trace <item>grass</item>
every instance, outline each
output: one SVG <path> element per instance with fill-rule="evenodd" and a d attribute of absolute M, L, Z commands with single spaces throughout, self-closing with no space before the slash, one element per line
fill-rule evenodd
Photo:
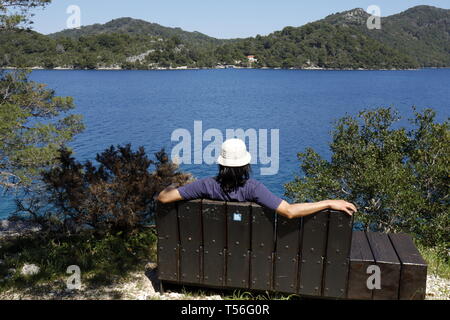
<path fill-rule="evenodd" d="M 143 269 L 146 261 L 155 257 L 156 236 L 154 230 L 147 229 L 135 234 L 126 236 L 120 234 L 99 236 L 88 232 L 77 235 L 60 235 L 48 233 L 41 233 L 9 240 L 3 240 L 0 249 L 0 257 L 2 261 L 0 268 L 0 291 L 7 290 L 11 288 L 24 289 L 29 288 L 36 284 L 51 282 L 57 280 L 66 279 L 70 275 L 66 273 L 68 265 L 79 265 L 81 272 L 81 280 L 83 284 L 94 285 L 107 285 L 118 279 L 126 277 L 130 272 Z M 23 276 L 20 272 L 24 263 L 35 264 L 40 267 L 40 272 L 33 276 Z"/>
<path fill-rule="evenodd" d="M 428 274 L 434 274 L 446 279 L 450 279 L 450 257 L 446 260 L 439 254 L 437 249 L 428 247 L 418 244 L 417 247 L 420 252 L 422 256 L 428 264 Z"/>

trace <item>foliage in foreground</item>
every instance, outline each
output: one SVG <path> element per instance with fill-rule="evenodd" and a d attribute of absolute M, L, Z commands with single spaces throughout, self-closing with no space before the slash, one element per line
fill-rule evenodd
<path fill-rule="evenodd" d="M 155 231 L 149 227 L 139 232 L 126 235 L 122 233 L 104 235 L 100 237 L 92 232 L 87 231 L 74 235 L 70 235 L 58 233 L 43 233 L 7 240 L 3 240 L 0 249 L 0 258 L 4 261 L 0 265 L 0 290 L 15 287 L 25 289 L 37 283 L 68 278 L 67 269 L 70 265 L 76 265 L 80 267 L 82 284 L 92 285 L 110 283 L 116 279 L 122 278 L 132 271 L 143 269 L 145 262 L 155 259 L 155 250 L 156 238 Z M 33 276 L 24 276 L 20 274 L 20 269 L 25 264 L 35 264 L 41 268 L 40 272 Z"/>
<path fill-rule="evenodd" d="M 28 187 L 39 176 L 43 169 L 50 168 L 55 162 L 59 148 L 71 140 L 78 133 L 82 131 L 84 127 L 80 115 L 69 114 L 74 107 L 72 98 L 56 96 L 54 90 L 49 89 L 45 84 L 38 83 L 30 80 L 28 71 L 22 70 L 6 71 L 1 68 L 0 73 L 0 188 L 7 189 L 22 187 Z M 31 24 L 32 9 L 43 7 L 49 4 L 51 0 L 0 0 L 0 37 L 11 33 L 13 29 L 18 33 L 27 31 L 22 29 Z M 16 58 L 19 54 L 14 49 L 10 54 Z M 5 49 L 6 44 L 2 40 L 1 50 Z M 19 39 L 13 38 L 17 49 Z M 5 66 L 1 62 L 0 67 Z"/>
<path fill-rule="evenodd" d="M 450 261 L 442 257 L 442 253 L 437 249 L 439 248 L 428 247 L 418 244 L 418 249 L 425 261 L 427 262 L 428 268 L 427 270 L 428 274 L 434 274 L 438 276 L 446 279 L 450 279 Z"/>
<path fill-rule="evenodd" d="M 43 189 L 33 190 L 28 198 L 18 200 L 19 209 L 28 212 L 28 218 L 43 225 L 43 231 L 35 234 L 2 241 L 0 249 L 0 280 L 0 290 L 14 287 L 25 289 L 39 283 L 45 284 L 54 280 L 67 279 L 67 266 L 76 265 L 80 267 L 82 275 L 82 282 L 89 285 L 108 284 L 123 278 L 133 271 L 143 269 L 146 262 L 155 261 L 156 234 L 154 228 L 147 226 L 152 222 L 155 202 L 154 197 L 162 188 L 173 183 L 184 184 L 191 179 L 190 175 L 179 171 L 177 166 L 169 160 L 167 155 L 163 150 L 155 154 L 156 161 L 148 159 L 143 146 L 134 152 L 130 145 L 111 147 L 96 156 L 97 166 L 88 161 L 83 164 L 74 159 L 68 149 L 60 149 L 59 165 L 43 173 Z M 33 276 L 22 276 L 19 271 L 26 264 L 35 264 L 41 268 L 40 272 Z M 23 214 L 17 218 L 27 218 Z"/>
<path fill-rule="evenodd" d="M 28 80 L 28 71 L 14 71 L 10 72 L 0 71 L 0 187 L 11 187 L 28 185 L 38 176 L 42 169 L 53 166 L 60 147 L 71 140 L 78 133 L 84 129 L 80 115 L 67 115 L 74 107 L 72 97 L 56 97 L 54 91 L 39 83 Z"/>
<path fill-rule="evenodd" d="M 30 18 L 34 14 L 30 14 L 30 10 L 36 8 L 41 8 L 47 6 L 52 0 L 0 0 L 0 31 L 2 31 L 16 27 L 20 26 L 25 27 L 33 23 Z"/>
<path fill-rule="evenodd" d="M 134 152 L 129 145 L 116 147 L 112 146 L 96 156 L 96 161 L 100 164 L 96 167 L 90 160 L 83 164 L 74 159 L 70 151 L 66 149 L 61 149 L 59 159 L 60 165 L 43 173 L 44 190 L 32 192 L 31 198 L 18 202 L 19 208 L 31 214 L 35 221 L 42 222 L 44 226 L 70 233 L 76 233 L 86 228 L 92 228 L 96 233 L 119 232 L 132 233 L 152 222 L 155 203 L 155 197 L 162 189 L 174 183 L 181 185 L 185 184 L 191 179 L 190 175 L 179 171 L 177 165 L 170 161 L 163 149 L 155 154 L 156 161 L 149 159 L 143 147 Z"/>
<path fill-rule="evenodd" d="M 286 185 L 286 194 L 296 201 L 315 201 L 327 198 L 341 198 L 357 204 L 359 211 L 357 218 L 366 229 L 390 232 L 405 232 L 413 234 L 420 243 L 427 246 L 435 246 L 443 258 L 449 260 L 450 236 L 449 175 L 450 161 L 450 141 L 449 120 L 439 123 L 435 122 L 435 112 L 429 109 L 425 110 L 421 113 L 415 111 L 415 117 L 411 121 L 412 129 L 396 128 L 395 124 L 400 119 L 396 111 L 390 108 L 382 108 L 375 110 L 361 112 L 358 117 L 347 116 L 337 121 L 333 133 L 333 140 L 330 146 L 332 153 L 331 161 L 325 160 L 311 148 L 298 155 L 303 175 Z"/>

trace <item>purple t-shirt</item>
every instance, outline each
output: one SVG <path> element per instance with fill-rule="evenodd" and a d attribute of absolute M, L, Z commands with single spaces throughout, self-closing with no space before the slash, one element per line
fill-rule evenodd
<path fill-rule="evenodd" d="M 227 194 L 222 189 L 219 183 L 212 177 L 201 179 L 194 182 L 178 188 L 179 193 L 184 200 L 203 199 L 226 201 L 247 202 L 254 202 L 273 210 L 277 209 L 282 201 L 283 200 L 272 193 L 259 181 L 252 179 L 247 180 L 244 186 L 240 187 L 236 190 Z"/>

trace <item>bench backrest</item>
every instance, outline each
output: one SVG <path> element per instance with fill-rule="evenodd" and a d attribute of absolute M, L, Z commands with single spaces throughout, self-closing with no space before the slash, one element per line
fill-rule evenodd
<path fill-rule="evenodd" d="M 342 212 L 322 211 L 303 218 L 290 220 L 278 215 L 273 211 L 252 203 L 223 202 L 206 200 L 195 200 L 168 204 L 158 204 L 156 218 L 158 237 L 158 260 L 159 278 L 164 281 L 224 288 L 239 288 L 300 294 L 310 296 L 320 296 L 338 298 L 345 297 L 347 287 L 353 218 Z"/>

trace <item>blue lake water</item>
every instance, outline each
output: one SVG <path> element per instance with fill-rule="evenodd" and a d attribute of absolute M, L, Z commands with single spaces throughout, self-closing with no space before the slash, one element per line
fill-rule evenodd
<path fill-rule="evenodd" d="M 308 147 L 312 147 L 326 158 L 330 157 L 328 146 L 333 121 L 348 113 L 354 115 L 363 109 L 385 106 L 394 106 L 406 119 L 400 123 L 408 126 L 406 118 L 411 117 L 413 104 L 420 109 L 430 107 L 438 111 L 437 118 L 440 122 L 447 118 L 450 112 L 450 69 L 429 69 L 414 71 L 311 71 L 289 70 L 226 70 L 135 71 L 34 71 L 31 76 L 33 80 L 44 83 L 55 90 L 57 95 L 74 97 L 77 112 L 84 116 L 86 130 L 70 144 L 79 160 L 94 159 L 95 155 L 111 145 L 131 143 L 135 147 L 143 145 L 150 155 L 163 147 L 170 152 L 177 143 L 171 141 L 171 133 L 180 127 L 194 134 L 194 121 L 202 121 L 203 132 L 211 128 L 217 129 L 225 135 L 226 129 L 279 129 L 279 172 L 275 175 L 261 176 L 258 164 L 254 168 L 254 177 L 262 181 L 276 194 L 283 195 L 283 185 L 293 179 L 294 174 L 300 174 L 296 154 Z M 193 165 L 181 165 L 199 179 L 216 173 L 216 165 Z M 6 217 L 13 208 L 11 199 L 2 196 L 0 204 L 0 217 Z M 210 143 L 204 142 L 203 148 Z"/>

